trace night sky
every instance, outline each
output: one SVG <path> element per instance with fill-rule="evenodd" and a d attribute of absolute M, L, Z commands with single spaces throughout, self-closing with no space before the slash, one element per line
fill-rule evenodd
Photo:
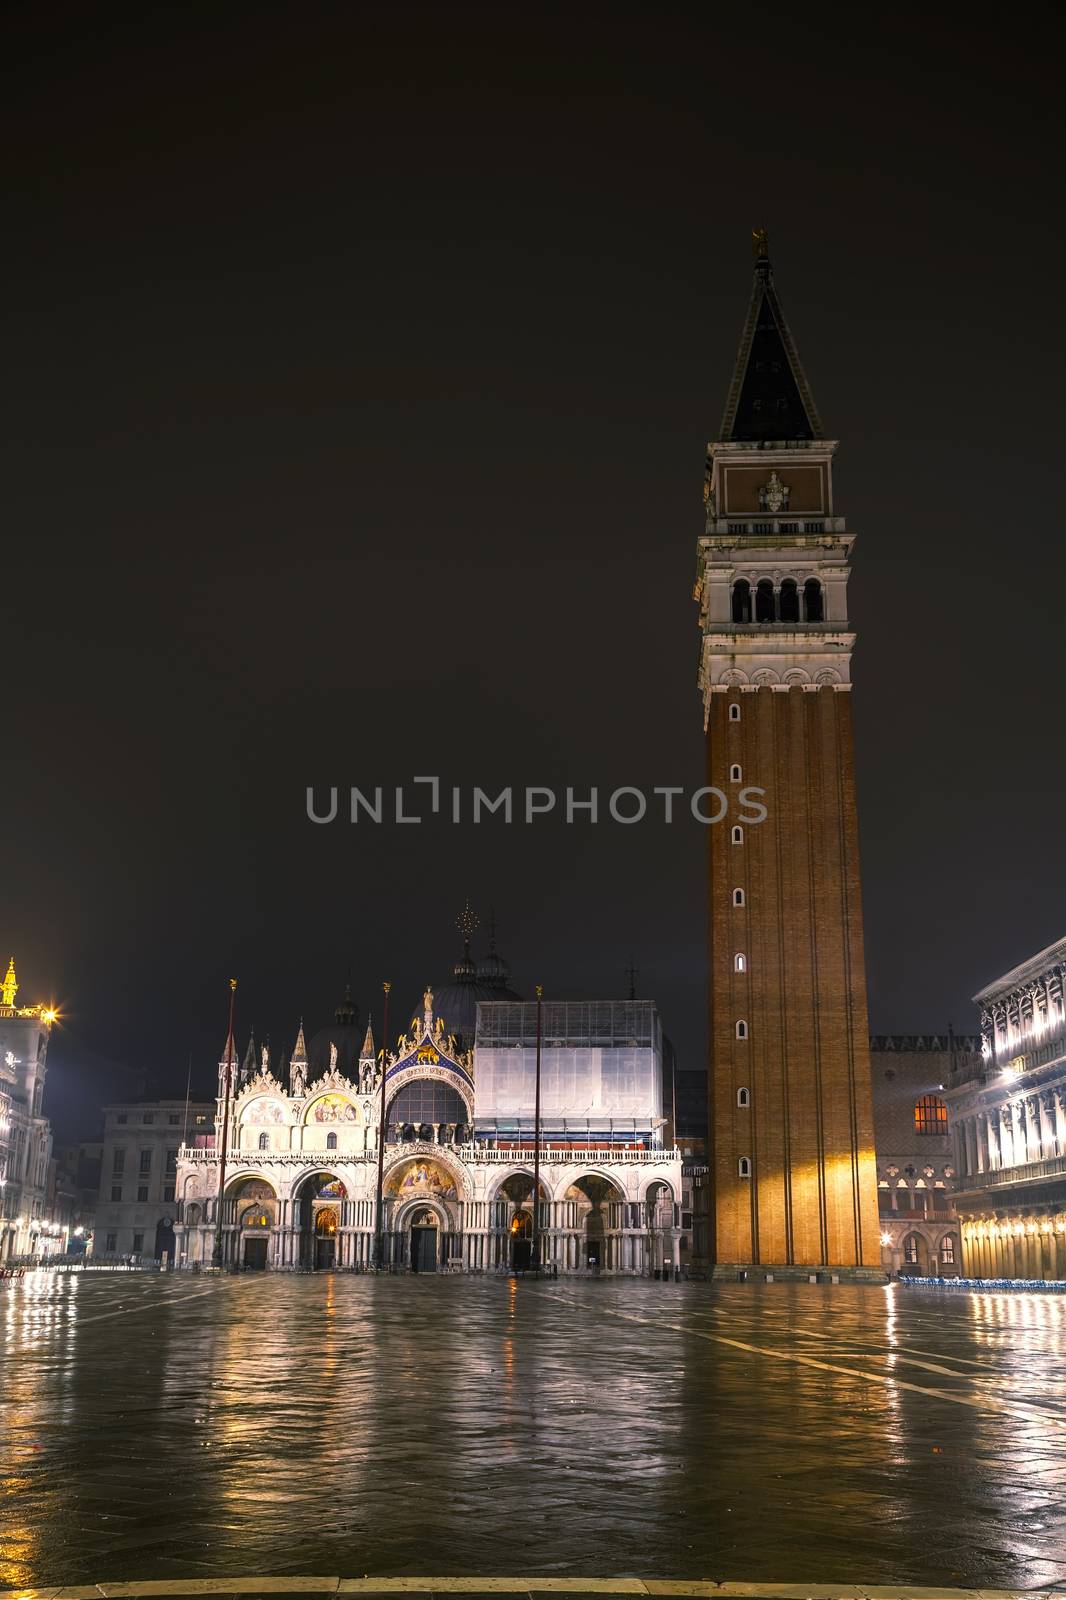
<path fill-rule="evenodd" d="M 232 973 L 239 977 L 238 1025 L 289 1053 L 298 1020 L 324 1024 L 349 977 L 364 1016 L 393 979 L 395 1035 L 426 981 L 441 982 L 461 950 L 453 921 L 467 894 L 485 921 L 493 904 L 518 989 L 579 997 L 620 995 L 631 952 L 687 1067 L 703 1059 L 703 833 L 696 825 L 313 827 L 304 816 L 306 785 L 393 785 L 425 772 L 464 786 L 700 784 L 703 758 L 694 577 L 705 441 L 716 432 L 751 286 L 751 227 L 768 227 L 778 288 L 837 457 L 837 504 L 858 536 L 850 604 L 859 635 L 855 697 L 871 1023 L 880 1032 L 974 1027 L 974 990 L 1063 932 L 1063 601 L 1058 27 L 1052 6 L 1015 7 L 1001 35 L 930 12 L 761 8 L 308 6 L 16 8 L 8 12 L 3 602 L 3 957 L 15 952 L 24 999 L 60 1002 L 47 1106 L 60 1133 L 89 1135 L 102 1097 L 133 1092 L 142 1073 L 157 1093 L 213 1085 Z"/>

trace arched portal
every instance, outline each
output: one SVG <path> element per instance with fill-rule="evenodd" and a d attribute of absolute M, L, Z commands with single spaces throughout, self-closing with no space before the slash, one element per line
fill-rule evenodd
<path fill-rule="evenodd" d="M 533 1204 L 533 1178 L 531 1174 L 517 1172 L 509 1175 L 499 1186 L 498 1196 L 507 1206 L 506 1216 L 508 1263 L 514 1271 L 524 1271 L 542 1264 L 545 1257 L 544 1249 L 540 1250 L 541 1262 L 534 1261 L 534 1227 Z M 539 1187 L 540 1210 L 540 1222 L 543 1229 L 548 1193 L 542 1180 Z"/>
<path fill-rule="evenodd" d="M 575 1202 L 577 1209 L 577 1222 L 583 1236 L 581 1243 L 583 1267 L 596 1275 L 603 1270 L 615 1270 L 625 1265 L 619 1255 L 620 1235 L 625 1224 L 624 1194 L 614 1182 L 598 1173 L 589 1173 L 577 1179 L 567 1192 L 567 1197 Z"/>
<path fill-rule="evenodd" d="M 335 1174 L 319 1171 L 307 1175 L 294 1191 L 294 1203 L 300 1232 L 299 1264 L 307 1270 L 331 1270 L 336 1266 L 338 1235 L 343 1218 L 343 1207 L 348 1195 L 344 1184 Z"/>
<path fill-rule="evenodd" d="M 396 1163 L 386 1173 L 384 1186 L 386 1245 L 386 1260 L 420 1272 L 450 1269 L 459 1262 L 462 1242 L 459 1219 L 460 1179 L 444 1160 L 433 1156 L 419 1155 Z"/>
<path fill-rule="evenodd" d="M 240 1266 L 253 1270 L 264 1270 L 268 1264 L 270 1236 L 277 1220 L 277 1197 L 271 1184 L 262 1177 L 246 1176 L 237 1179 L 228 1190 L 228 1220 L 235 1225 L 235 1236 L 231 1235 L 232 1245 L 227 1247 L 228 1258 Z"/>

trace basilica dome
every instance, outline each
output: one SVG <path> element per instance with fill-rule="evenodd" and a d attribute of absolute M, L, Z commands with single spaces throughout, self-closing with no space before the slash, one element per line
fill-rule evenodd
<path fill-rule="evenodd" d="M 478 1002 L 520 1001 L 523 997 L 512 988 L 510 968 L 506 960 L 496 951 L 495 920 L 492 920 L 489 953 L 479 962 L 475 962 L 471 954 L 470 941 L 478 921 L 467 905 L 457 922 L 464 939 L 463 955 L 453 968 L 451 979 L 434 988 L 433 1008 L 435 1016 L 443 1018 L 446 1033 L 454 1034 L 462 1049 L 470 1049 L 474 1043 Z"/>
<path fill-rule="evenodd" d="M 308 1044 L 309 1075 L 313 1079 L 330 1068 L 331 1046 L 335 1044 L 337 1048 L 337 1068 L 343 1074 L 350 1077 L 356 1072 L 364 1039 L 364 1031 L 359 1028 L 359 1011 L 352 998 L 350 985 L 346 985 L 344 998 L 334 1013 L 334 1021 L 316 1032 Z"/>

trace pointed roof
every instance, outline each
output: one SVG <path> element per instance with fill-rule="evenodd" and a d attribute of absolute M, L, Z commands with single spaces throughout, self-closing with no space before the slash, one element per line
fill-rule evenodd
<path fill-rule="evenodd" d="M 14 1008 L 15 996 L 19 987 L 16 976 L 14 958 L 12 954 L 9 961 L 7 972 L 2 985 L 2 1001 L 3 1005 L 10 1008 Z"/>
<path fill-rule="evenodd" d="M 237 1063 L 239 1059 L 236 1041 L 231 1031 L 227 1036 L 219 1060 L 220 1066 L 224 1066 L 229 1060 L 233 1065 Z"/>
<path fill-rule="evenodd" d="M 375 1049 L 371 1022 L 368 1020 L 366 1032 L 360 1056 L 360 1060 L 371 1060 L 375 1059 Z"/>
<path fill-rule="evenodd" d="M 254 1073 L 256 1068 L 256 1052 L 254 1031 L 250 1034 L 243 1062 L 244 1071 L 250 1074 Z"/>
<path fill-rule="evenodd" d="M 823 438 L 824 430 L 776 292 L 764 229 L 753 233 L 756 260 L 753 289 L 719 435 L 720 441 L 753 442 Z"/>
<path fill-rule="evenodd" d="M 290 1064 L 307 1063 L 307 1054 L 302 1017 L 301 1019 L 297 1038 Z"/>

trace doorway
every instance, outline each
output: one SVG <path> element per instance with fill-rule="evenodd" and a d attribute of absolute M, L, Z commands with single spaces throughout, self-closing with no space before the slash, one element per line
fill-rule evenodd
<path fill-rule="evenodd" d="M 315 1221 L 315 1237 L 314 1264 L 315 1270 L 334 1270 L 336 1256 L 336 1237 L 338 1222 L 336 1209 L 332 1207 L 326 1207 L 318 1211 Z"/>
<path fill-rule="evenodd" d="M 586 1241 L 586 1265 L 594 1272 L 598 1272 L 601 1266 L 602 1238 L 588 1237 Z"/>
<path fill-rule="evenodd" d="M 511 1264 L 514 1271 L 526 1271 L 532 1266 L 532 1217 L 530 1213 L 518 1210 L 512 1220 L 511 1227 Z"/>
<path fill-rule="evenodd" d="M 244 1258 L 244 1266 L 246 1270 L 261 1271 L 266 1270 L 267 1264 L 268 1240 L 264 1237 L 249 1238 L 245 1239 Z"/>
<path fill-rule="evenodd" d="M 417 1273 L 436 1272 L 438 1264 L 438 1230 L 436 1226 L 428 1225 L 412 1226 L 410 1238 L 411 1264 L 412 1271 Z"/>

